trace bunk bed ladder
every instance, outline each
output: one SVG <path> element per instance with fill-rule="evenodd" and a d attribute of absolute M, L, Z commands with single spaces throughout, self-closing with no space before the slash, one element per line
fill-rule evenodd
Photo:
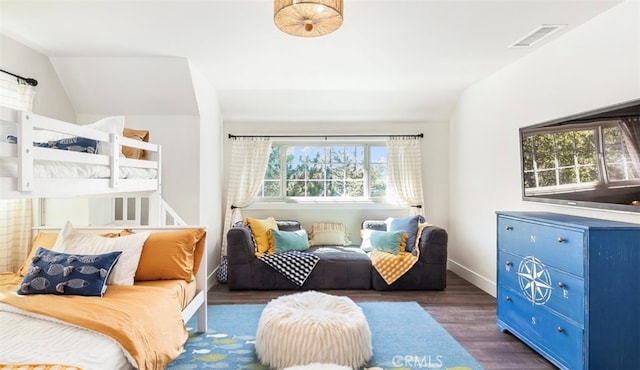
<path fill-rule="evenodd" d="M 182 226 L 187 224 L 169 204 L 158 194 L 154 194 L 148 197 L 114 197 L 114 222 L 132 223 L 138 225 L 149 225 L 154 226 L 158 225 L 167 226 Z"/>

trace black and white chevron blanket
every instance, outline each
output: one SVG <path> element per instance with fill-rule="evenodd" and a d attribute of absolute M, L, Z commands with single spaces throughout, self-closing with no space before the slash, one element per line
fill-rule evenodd
<path fill-rule="evenodd" d="M 280 273 L 285 277 L 299 286 L 302 286 L 318 262 L 320 258 L 316 255 L 300 251 L 286 251 L 288 252 L 277 253 L 270 255 L 265 255 L 257 257 L 262 261 Z"/>

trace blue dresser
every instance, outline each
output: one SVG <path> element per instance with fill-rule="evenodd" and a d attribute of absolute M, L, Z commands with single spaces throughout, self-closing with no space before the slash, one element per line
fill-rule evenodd
<path fill-rule="evenodd" d="M 497 328 L 510 332 L 562 369 L 630 369 L 640 369 L 640 224 L 633 224 L 542 212 L 497 212 Z"/>

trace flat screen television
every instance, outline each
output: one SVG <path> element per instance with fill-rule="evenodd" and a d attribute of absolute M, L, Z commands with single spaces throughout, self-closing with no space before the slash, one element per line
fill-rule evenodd
<path fill-rule="evenodd" d="M 640 99 L 527 127 L 520 128 L 521 167 L 523 200 L 583 207 L 606 209 L 633 212 L 640 212 Z"/>

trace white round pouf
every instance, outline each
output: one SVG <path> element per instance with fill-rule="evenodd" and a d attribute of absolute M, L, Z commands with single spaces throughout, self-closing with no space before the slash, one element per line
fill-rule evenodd
<path fill-rule="evenodd" d="M 283 370 L 353 370 L 352 367 L 333 364 L 321 363 L 310 363 L 312 364 L 289 367 Z"/>
<path fill-rule="evenodd" d="M 257 355 L 262 364 L 278 369 L 315 363 L 327 363 L 355 368 L 359 368 L 372 358 L 371 333 L 362 309 L 347 297 L 341 297 L 313 291 L 304 292 L 280 297 L 269 302 L 263 311 L 259 320 L 256 336 L 255 345 Z"/>

